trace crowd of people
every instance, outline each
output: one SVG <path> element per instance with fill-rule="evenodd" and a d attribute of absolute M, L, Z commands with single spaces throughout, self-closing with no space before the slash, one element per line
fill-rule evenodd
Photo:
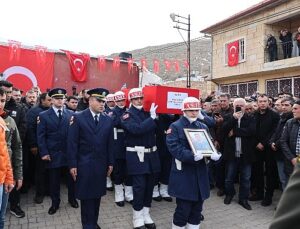
<path fill-rule="evenodd" d="M 292 57 L 293 41 L 295 41 L 298 48 L 298 54 L 296 55 L 300 56 L 300 26 L 294 36 L 293 35 L 288 29 L 284 29 L 279 32 L 279 38 L 282 49 L 283 58 L 285 59 L 290 58 Z M 278 53 L 277 40 L 273 34 L 268 34 L 267 36 L 266 49 L 268 50 L 269 56 L 269 60 L 270 62 L 278 60 Z"/>
<path fill-rule="evenodd" d="M 204 218 L 202 211 L 203 201 L 209 197 L 211 189 L 217 188 L 217 196 L 224 196 L 223 203 L 229 206 L 236 192 L 234 183 L 239 183 L 238 204 L 246 210 L 253 210 L 249 201 L 261 201 L 261 206 L 271 206 L 275 189 L 285 189 L 296 164 L 300 149 L 299 125 L 300 115 L 300 100 L 289 93 L 280 93 L 277 98 L 271 98 L 264 94 L 257 93 L 243 98 L 236 96 L 232 99 L 229 94 L 211 95 L 201 102 L 198 98 L 188 97 L 182 103 L 182 115 L 162 114 L 157 113 L 157 105 L 152 104 L 149 112 L 144 111 L 143 91 L 139 88 L 130 89 L 128 99 L 131 105 L 126 107 L 126 97 L 122 90 L 110 95 L 106 89 L 100 88 L 83 90 L 78 94 L 73 90 L 72 95 L 68 97 L 65 88 L 54 88 L 42 94 L 36 86 L 22 96 L 22 92 L 7 81 L 0 81 L 0 210 L 0 229 L 4 228 L 6 208 L 16 217 L 21 218 L 26 214 L 22 209 L 20 197 L 30 189 L 35 192 L 34 202 L 40 205 L 47 194 L 51 197 L 51 205 L 48 212 L 52 216 L 59 210 L 60 200 L 60 184 L 66 182 L 68 189 L 68 201 L 71 207 L 78 208 L 80 199 L 81 217 L 83 228 L 99 228 L 98 221 L 100 203 L 107 190 L 114 191 L 115 204 L 121 208 L 127 203 L 132 205 L 132 218 L 133 228 L 157 228 L 150 214 L 152 200 L 169 202 L 176 198 L 176 207 L 173 218 L 172 228 L 199 228 L 200 223 Z M 199 151 L 193 151 L 184 131 L 186 129 L 205 129 L 209 135 L 215 148 L 211 156 L 206 157 Z"/>

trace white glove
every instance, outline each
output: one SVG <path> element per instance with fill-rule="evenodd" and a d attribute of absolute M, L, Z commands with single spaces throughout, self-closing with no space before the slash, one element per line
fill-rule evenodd
<path fill-rule="evenodd" d="M 204 120 L 204 116 L 203 115 L 201 112 L 201 110 L 199 110 L 198 118 L 201 120 Z"/>
<path fill-rule="evenodd" d="M 158 106 L 159 105 L 155 105 L 155 103 L 152 103 L 150 109 L 150 115 L 152 119 L 155 119 L 156 117 L 156 110 Z"/>
<path fill-rule="evenodd" d="M 194 161 L 198 161 L 203 159 L 203 154 L 199 152 L 197 152 L 194 156 Z"/>
<path fill-rule="evenodd" d="M 216 161 L 218 161 L 220 159 L 221 155 L 221 153 L 218 153 L 214 151 L 211 155 L 211 160 Z"/>

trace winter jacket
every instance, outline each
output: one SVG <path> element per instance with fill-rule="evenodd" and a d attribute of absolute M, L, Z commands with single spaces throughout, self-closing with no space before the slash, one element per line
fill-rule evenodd
<path fill-rule="evenodd" d="M 5 136 L 5 133 L 7 129 L 5 122 L 1 117 L 0 120 L 0 184 L 13 184 L 14 182 L 11 164 L 8 152 Z"/>

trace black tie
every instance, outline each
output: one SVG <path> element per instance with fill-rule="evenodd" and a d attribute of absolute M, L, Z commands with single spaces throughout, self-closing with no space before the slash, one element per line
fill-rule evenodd
<path fill-rule="evenodd" d="M 96 115 L 94 116 L 95 124 L 96 125 L 98 125 L 98 121 L 99 123 L 98 119 L 98 115 Z"/>
<path fill-rule="evenodd" d="M 58 116 L 61 121 L 62 118 L 62 110 L 58 110 Z"/>

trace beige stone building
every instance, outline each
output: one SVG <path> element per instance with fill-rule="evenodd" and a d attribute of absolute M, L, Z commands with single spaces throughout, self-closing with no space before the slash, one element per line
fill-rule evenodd
<path fill-rule="evenodd" d="M 266 0 L 234 15 L 201 31 L 203 33 L 211 35 L 212 41 L 212 71 L 211 80 L 217 84 L 218 90 L 233 95 L 237 94 L 241 96 L 250 95 L 256 91 L 269 94 L 271 96 L 276 96 L 279 92 L 284 91 L 292 93 L 296 95 L 300 95 L 300 60 L 297 43 L 294 39 L 296 33 L 300 25 L 300 0 Z M 293 39 L 292 58 L 283 59 L 283 50 L 281 41 L 279 39 L 279 31 L 286 28 L 293 34 Z M 228 44 L 234 41 L 239 41 L 238 65 L 234 66 L 228 66 Z M 273 34 L 277 41 L 277 46 L 278 60 L 270 61 L 266 43 L 268 34 Z"/>

